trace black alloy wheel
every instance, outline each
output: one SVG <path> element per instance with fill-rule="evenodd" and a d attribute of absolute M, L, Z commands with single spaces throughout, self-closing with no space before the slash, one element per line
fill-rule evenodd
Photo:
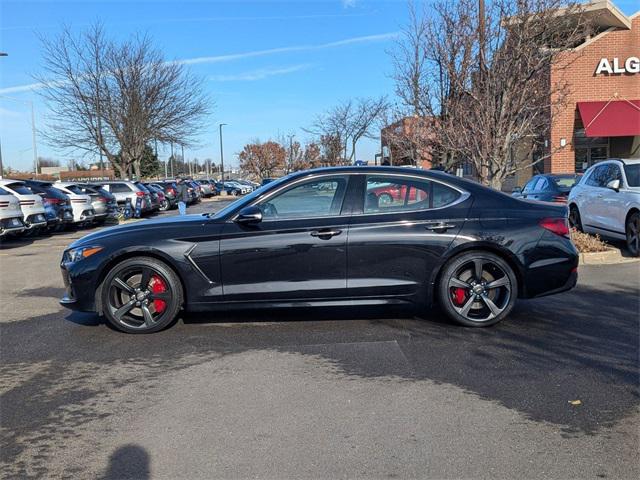
<path fill-rule="evenodd" d="M 628 249 L 632 256 L 636 257 L 640 256 L 640 212 L 636 212 L 628 217 L 625 228 L 627 245 Z"/>
<path fill-rule="evenodd" d="M 169 201 L 168 202 L 165 198 L 160 204 L 159 210 L 161 211 L 165 211 L 169 210 L 170 206 Z"/>
<path fill-rule="evenodd" d="M 511 312 L 517 297 L 517 280 L 512 269 L 503 259 L 496 255 L 488 252 L 470 252 L 454 258 L 444 268 L 438 288 L 438 295 L 441 306 L 451 319 L 465 326 L 482 327 L 493 325 L 504 319 Z"/>
<path fill-rule="evenodd" d="M 571 205 L 569 211 L 569 216 L 568 218 L 570 227 L 575 229 L 579 231 L 583 231 L 583 229 L 581 221 L 581 217 L 578 209 L 576 205 Z"/>
<path fill-rule="evenodd" d="M 107 319 L 116 329 L 129 333 L 150 333 L 164 329 L 174 321 L 183 303 L 183 292 L 180 280 L 173 270 L 164 263 L 156 259 L 147 257 L 135 257 L 123 261 L 111 269 L 105 278 L 101 289 L 102 307 L 103 313 Z"/>

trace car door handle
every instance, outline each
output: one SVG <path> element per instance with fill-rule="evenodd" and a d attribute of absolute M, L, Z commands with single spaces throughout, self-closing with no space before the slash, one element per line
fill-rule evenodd
<path fill-rule="evenodd" d="M 321 230 L 315 230 L 311 232 L 310 231 L 310 235 L 314 237 L 318 237 L 322 239 L 329 239 L 342 233 L 342 230 L 335 229 L 325 229 Z"/>
<path fill-rule="evenodd" d="M 429 224 L 425 226 L 425 229 L 433 231 L 437 233 L 443 233 L 447 231 L 447 230 L 455 227 L 455 225 L 449 224 L 442 222 L 441 223 L 433 224 Z"/>

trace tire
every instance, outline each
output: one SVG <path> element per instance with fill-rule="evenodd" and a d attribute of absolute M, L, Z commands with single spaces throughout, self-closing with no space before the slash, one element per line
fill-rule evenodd
<path fill-rule="evenodd" d="M 170 206 L 168 201 L 166 200 L 165 200 L 161 202 L 159 210 L 161 211 L 165 211 L 169 210 Z"/>
<path fill-rule="evenodd" d="M 379 205 L 391 205 L 393 202 L 393 198 L 391 194 L 387 193 L 381 193 L 378 198 Z"/>
<path fill-rule="evenodd" d="M 509 315 L 515 303 L 518 293 L 517 279 L 511 267 L 500 257 L 492 253 L 479 251 L 473 251 L 456 256 L 444 266 L 437 288 L 438 299 L 441 306 L 450 319 L 464 326 L 473 327 L 485 327 L 493 325 L 499 322 Z M 481 275 L 477 275 L 480 267 Z"/>
<path fill-rule="evenodd" d="M 100 290 L 102 310 L 106 319 L 114 328 L 127 333 L 152 333 L 165 329 L 174 322 L 183 304 L 183 291 L 181 281 L 174 271 L 165 263 L 154 258 L 146 257 L 133 257 L 120 262 L 112 268 L 105 277 Z"/>
<path fill-rule="evenodd" d="M 640 212 L 635 212 L 627 218 L 625 228 L 627 247 L 632 256 L 636 257 L 640 257 Z"/>
<path fill-rule="evenodd" d="M 577 205 L 571 205 L 569 209 L 569 216 L 568 218 L 570 227 L 574 228 L 579 231 L 583 232 L 583 229 L 581 221 L 581 217 Z"/>

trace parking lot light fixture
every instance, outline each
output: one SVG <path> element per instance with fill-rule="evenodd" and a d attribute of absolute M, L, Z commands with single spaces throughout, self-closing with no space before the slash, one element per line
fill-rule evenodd
<path fill-rule="evenodd" d="M 228 125 L 224 123 L 220 123 L 222 124 L 219 124 L 219 134 L 220 146 L 221 168 L 221 180 L 224 184 L 225 178 L 224 161 L 223 154 L 223 150 L 222 131 L 222 127 Z"/>

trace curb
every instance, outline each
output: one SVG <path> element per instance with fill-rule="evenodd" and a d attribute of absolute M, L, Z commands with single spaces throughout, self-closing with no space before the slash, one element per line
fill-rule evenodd
<path fill-rule="evenodd" d="M 609 248 L 603 252 L 599 252 L 579 253 L 579 265 L 601 265 L 625 263 L 639 262 L 640 258 L 624 257 L 621 252 L 621 251 L 615 248 Z"/>

